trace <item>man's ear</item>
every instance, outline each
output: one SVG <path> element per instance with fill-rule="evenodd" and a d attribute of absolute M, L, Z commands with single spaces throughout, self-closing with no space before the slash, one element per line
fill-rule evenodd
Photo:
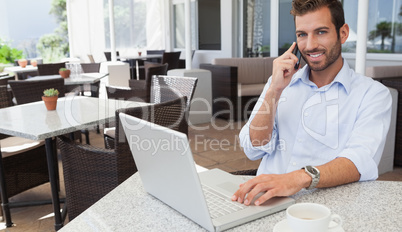
<path fill-rule="evenodd" d="M 344 44 L 346 41 L 349 35 L 349 28 L 348 24 L 345 23 L 339 30 L 339 34 L 341 42 L 341 44 Z"/>

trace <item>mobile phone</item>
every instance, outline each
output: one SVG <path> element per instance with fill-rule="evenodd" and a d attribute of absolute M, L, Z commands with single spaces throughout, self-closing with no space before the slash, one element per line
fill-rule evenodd
<path fill-rule="evenodd" d="M 301 54 L 298 48 L 298 46 L 296 43 L 294 50 L 293 49 L 293 53 L 298 59 L 298 60 L 294 67 L 294 69 L 298 70 L 299 68 L 300 63 L 301 59 Z"/>

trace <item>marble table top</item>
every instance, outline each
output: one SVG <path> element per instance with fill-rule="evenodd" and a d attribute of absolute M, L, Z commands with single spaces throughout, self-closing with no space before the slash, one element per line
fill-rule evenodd
<path fill-rule="evenodd" d="M 136 173 L 103 198 L 66 225 L 60 231 L 64 232 L 71 231 L 204 231 L 204 229 L 182 215 L 145 192 L 138 173 Z M 324 204 L 343 218 L 343 231 L 401 231 L 402 225 L 402 182 L 370 181 L 372 182 L 359 182 L 327 189 L 303 190 L 292 196 L 298 202 L 312 202 Z M 230 231 L 273 231 L 274 226 L 286 218 L 285 210 L 272 215 L 264 217 L 228 230 Z"/>
<path fill-rule="evenodd" d="M 38 69 L 35 65 L 35 67 L 31 65 L 28 65 L 24 68 L 23 68 L 19 66 L 14 66 L 6 67 L 4 68 L 4 72 L 10 73 L 13 72 L 13 73 L 22 72 L 34 71 Z"/>
<path fill-rule="evenodd" d="M 94 126 L 98 124 L 102 124 L 107 121 L 112 122 L 115 120 L 115 111 L 120 108 L 134 107 L 147 104 L 138 102 L 96 98 L 81 96 L 69 96 L 58 99 L 57 108 L 55 111 L 48 111 L 43 101 L 34 102 L 0 109 L 0 133 L 35 140 L 40 140 L 72 132 Z"/>
<path fill-rule="evenodd" d="M 106 73 L 82 73 L 79 75 L 74 77 L 72 76 L 69 77 L 64 79 L 65 85 L 75 85 L 90 84 L 95 83 L 99 81 L 104 77 L 105 77 L 109 74 Z M 38 80 L 52 79 L 57 78 L 61 78 L 61 76 L 59 75 L 44 75 L 40 76 L 37 76 L 27 79 L 27 81 Z"/>

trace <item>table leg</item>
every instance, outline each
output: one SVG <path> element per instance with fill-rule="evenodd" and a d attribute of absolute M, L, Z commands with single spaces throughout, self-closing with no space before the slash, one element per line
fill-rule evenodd
<path fill-rule="evenodd" d="M 139 65 L 138 60 L 134 61 L 136 62 L 136 79 L 139 80 L 140 79 L 139 76 Z"/>
<path fill-rule="evenodd" d="M 57 179 L 57 175 L 54 164 L 58 161 L 56 160 L 58 159 L 54 160 L 53 147 L 53 143 L 52 138 L 46 138 L 45 141 L 46 153 L 48 166 L 50 183 L 52 196 L 53 206 L 54 215 L 55 219 L 55 229 L 56 231 L 63 227 L 63 223 L 61 214 L 60 209 L 60 202 Z"/>
<path fill-rule="evenodd" d="M 9 227 L 13 226 L 13 222 L 11 220 L 11 215 L 10 210 L 8 197 L 6 188 L 4 168 L 3 169 L 2 154 L 0 149 L 0 177 L 1 199 L 4 216 L 6 220 L 6 226 Z"/>

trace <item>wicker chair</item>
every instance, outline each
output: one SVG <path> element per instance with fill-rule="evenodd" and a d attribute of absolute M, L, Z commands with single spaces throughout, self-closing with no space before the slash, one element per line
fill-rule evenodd
<path fill-rule="evenodd" d="M 38 76 L 39 74 L 40 73 L 36 70 L 32 71 L 23 72 L 19 72 L 15 73 L 17 74 L 17 80 L 25 80 L 30 78 L 31 77 Z"/>
<path fill-rule="evenodd" d="M 168 63 L 168 70 L 175 69 L 179 68 L 179 61 L 181 52 L 180 51 L 178 52 L 164 52 L 162 58 L 162 64 Z"/>
<path fill-rule="evenodd" d="M 4 169 L 5 181 L 7 196 L 9 198 L 22 192 L 45 183 L 49 182 L 49 178 L 47 164 L 46 153 L 44 141 L 36 141 L 0 134 L 0 140 L 2 160 Z M 11 106 L 11 102 L 9 92 L 6 85 L 2 85 L 0 88 L 0 108 L 3 108 Z M 19 145 L 26 147 L 26 148 L 19 150 L 14 149 Z M 5 215 L 10 215 L 10 211 L 5 213 Z M 3 211 L 1 209 L 0 214 L 3 215 Z M 11 221 L 10 216 L 8 216 L 8 220 Z M 14 207 L 10 205 L 11 208 Z"/>
<path fill-rule="evenodd" d="M 66 67 L 64 62 L 60 63 L 56 63 L 44 64 L 38 64 L 37 66 L 38 70 L 38 74 L 41 75 L 55 75 L 59 74 L 59 70 L 60 68 L 64 68 Z"/>
<path fill-rule="evenodd" d="M 8 75 L 10 76 L 4 76 L 0 77 L 0 85 L 7 85 L 9 80 L 15 80 L 15 76 L 13 75 L 14 76 Z"/>
<path fill-rule="evenodd" d="M 154 75 L 152 78 L 151 90 L 151 94 L 150 103 L 160 103 L 173 100 L 179 97 L 185 96 L 187 97 L 186 108 L 186 119 L 188 118 L 188 114 L 190 110 L 190 105 L 196 86 L 197 82 L 197 78 L 189 77 L 158 76 Z M 112 149 L 114 146 L 114 134 L 115 136 L 114 128 L 105 128 L 104 133 L 105 147 Z M 139 98 L 133 96 L 134 91 L 130 89 L 119 89 L 119 91 L 115 88 L 114 92 L 120 92 L 120 95 L 125 95 L 125 98 L 120 98 L 118 99 L 130 100 L 134 100 Z M 188 135 L 188 126 L 181 131 L 187 135 Z M 108 91 L 110 91 L 111 87 L 108 88 Z M 107 97 L 110 97 L 109 92 Z"/>
<path fill-rule="evenodd" d="M 155 75 L 165 75 L 167 74 L 168 64 L 163 64 L 148 62 L 144 62 L 145 74 L 145 80 L 134 80 L 136 79 L 129 80 L 129 87 L 134 90 L 135 95 L 144 100 L 144 102 L 150 102 L 151 88 L 152 76 Z"/>
<path fill-rule="evenodd" d="M 125 137 L 124 132 L 120 125 L 116 128 L 116 144 L 115 149 L 104 149 L 77 143 L 64 136 L 58 137 L 58 146 L 60 149 L 62 160 L 66 194 L 66 201 L 69 219 L 72 220 L 78 215 L 113 189 L 137 171 L 130 149 Z M 186 98 L 183 97 L 169 102 L 141 107 L 136 107 L 124 109 L 120 109 L 116 111 L 116 121 L 120 124 L 119 117 L 119 113 L 121 112 L 153 122 L 179 131 L 186 126 L 186 121 L 184 117 L 185 111 L 185 104 Z"/>
<path fill-rule="evenodd" d="M 85 73 L 98 73 L 100 69 L 100 63 L 81 63 L 82 71 Z"/>
<path fill-rule="evenodd" d="M 104 53 L 107 61 L 111 61 L 111 52 L 109 51 L 105 51 Z M 119 61 L 120 60 L 119 55 L 120 57 L 119 52 L 120 51 L 116 51 L 117 60 Z"/>
<path fill-rule="evenodd" d="M 99 97 L 100 81 L 99 81 L 95 83 L 82 86 L 81 93 L 81 95 L 86 95 L 83 93 L 87 92 L 90 92 L 90 96 L 95 97 Z M 100 63 L 81 63 L 81 66 L 83 73 L 98 73 L 100 69 Z"/>
<path fill-rule="evenodd" d="M 166 51 L 164 50 L 146 50 L 147 55 L 164 55 L 162 54 Z M 147 61 L 151 62 L 160 63 L 161 63 L 161 58 L 148 58 Z"/>
<path fill-rule="evenodd" d="M 14 96 L 16 100 L 17 104 L 23 104 L 42 100 L 43 92 L 45 89 L 54 88 L 59 91 L 59 97 L 64 97 L 65 95 L 64 79 L 60 78 L 55 79 L 41 80 L 34 80 L 10 81 L 8 82 L 12 90 Z"/>

